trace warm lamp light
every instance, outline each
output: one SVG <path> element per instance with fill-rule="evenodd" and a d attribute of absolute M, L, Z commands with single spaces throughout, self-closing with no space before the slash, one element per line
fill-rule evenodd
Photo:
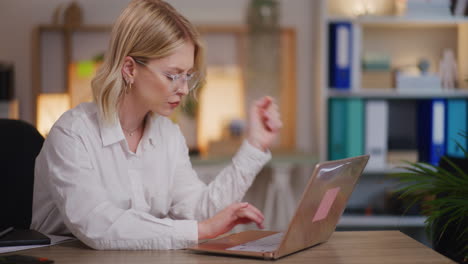
<path fill-rule="evenodd" d="M 75 107 L 81 103 L 86 102 L 92 102 L 92 97 L 91 82 L 96 73 L 97 70 L 101 63 L 87 60 L 86 60 L 84 61 L 80 61 L 73 63 L 69 64 L 69 94 L 73 96 L 70 97 L 71 107 Z"/>
<path fill-rule="evenodd" d="M 208 67 L 207 84 L 203 89 L 200 95 L 199 102 L 200 101 L 197 139 L 199 148 L 203 153 L 207 152 L 208 145 L 210 141 L 217 141 L 221 139 L 224 125 L 229 121 L 236 119 L 242 119 L 245 117 L 244 108 L 244 98 L 242 76 L 240 67 L 235 66 L 220 66 L 216 67 Z"/>
<path fill-rule="evenodd" d="M 330 9 L 331 13 L 338 15 L 348 16 L 383 15 L 389 15 L 393 14 L 394 10 L 394 0 L 335 0 L 330 2 Z"/>
<path fill-rule="evenodd" d="M 49 132 L 53 125 L 64 112 L 70 109 L 70 99 L 68 94 L 57 93 L 59 94 L 41 94 L 38 96 L 37 107 L 37 129 L 45 138 Z"/>

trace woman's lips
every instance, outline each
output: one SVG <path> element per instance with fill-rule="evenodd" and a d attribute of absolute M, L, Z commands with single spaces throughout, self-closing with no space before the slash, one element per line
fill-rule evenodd
<path fill-rule="evenodd" d="M 169 102 L 169 105 L 174 108 L 178 106 L 180 102 Z"/>

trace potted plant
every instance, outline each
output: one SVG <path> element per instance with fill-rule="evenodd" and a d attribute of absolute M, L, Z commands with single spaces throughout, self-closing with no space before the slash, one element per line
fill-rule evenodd
<path fill-rule="evenodd" d="M 413 163 L 408 162 L 402 167 L 403 171 L 391 174 L 390 177 L 398 179 L 401 185 L 397 191 L 401 193 L 400 199 L 406 199 L 410 207 L 416 203 L 421 203 L 422 213 L 427 216 L 426 222 L 426 231 L 436 251 L 460 263 L 468 263 L 468 155 L 467 150 L 458 143 L 456 144 L 463 150 L 464 158 L 455 158 L 446 156 L 442 157 L 438 166 L 422 162 Z M 461 136 L 467 137 L 466 133 Z"/>

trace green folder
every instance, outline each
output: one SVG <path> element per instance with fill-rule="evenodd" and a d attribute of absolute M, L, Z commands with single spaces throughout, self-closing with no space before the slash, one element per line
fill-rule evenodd
<path fill-rule="evenodd" d="M 352 98 L 347 100 L 347 127 L 346 150 L 346 156 L 350 157 L 362 155 L 364 154 L 364 117 L 364 104 L 362 99 Z"/>
<path fill-rule="evenodd" d="M 328 147 L 328 160 L 334 160 L 361 155 L 364 153 L 364 103 L 362 99 L 354 98 L 333 98 L 329 100 L 329 111 L 328 130 L 329 134 Z"/>
<path fill-rule="evenodd" d="M 345 133 L 346 125 L 346 99 L 340 98 L 332 98 L 329 102 L 329 125 L 328 129 L 329 133 L 328 148 L 328 152 L 329 160 L 334 160 L 341 159 L 346 157 L 346 131 Z"/>

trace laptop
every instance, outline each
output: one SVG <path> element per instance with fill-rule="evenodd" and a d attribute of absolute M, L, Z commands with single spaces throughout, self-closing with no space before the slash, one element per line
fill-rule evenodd
<path fill-rule="evenodd" d="M 199 252 L 269 259 L 277 259 L 304 249 L 326 242 L 335 230 L 337 224 L 346 206 L 348 200 L 369 159 L 369 154 L 345 159 L 323 162 L 316 165 L 304 191 L 295 212 L 294 216 L 290 222 L 288 228 L 285 232 L 252 230 L 233 234 L 210 240 L 201 243 L 188 249 Z"/>

